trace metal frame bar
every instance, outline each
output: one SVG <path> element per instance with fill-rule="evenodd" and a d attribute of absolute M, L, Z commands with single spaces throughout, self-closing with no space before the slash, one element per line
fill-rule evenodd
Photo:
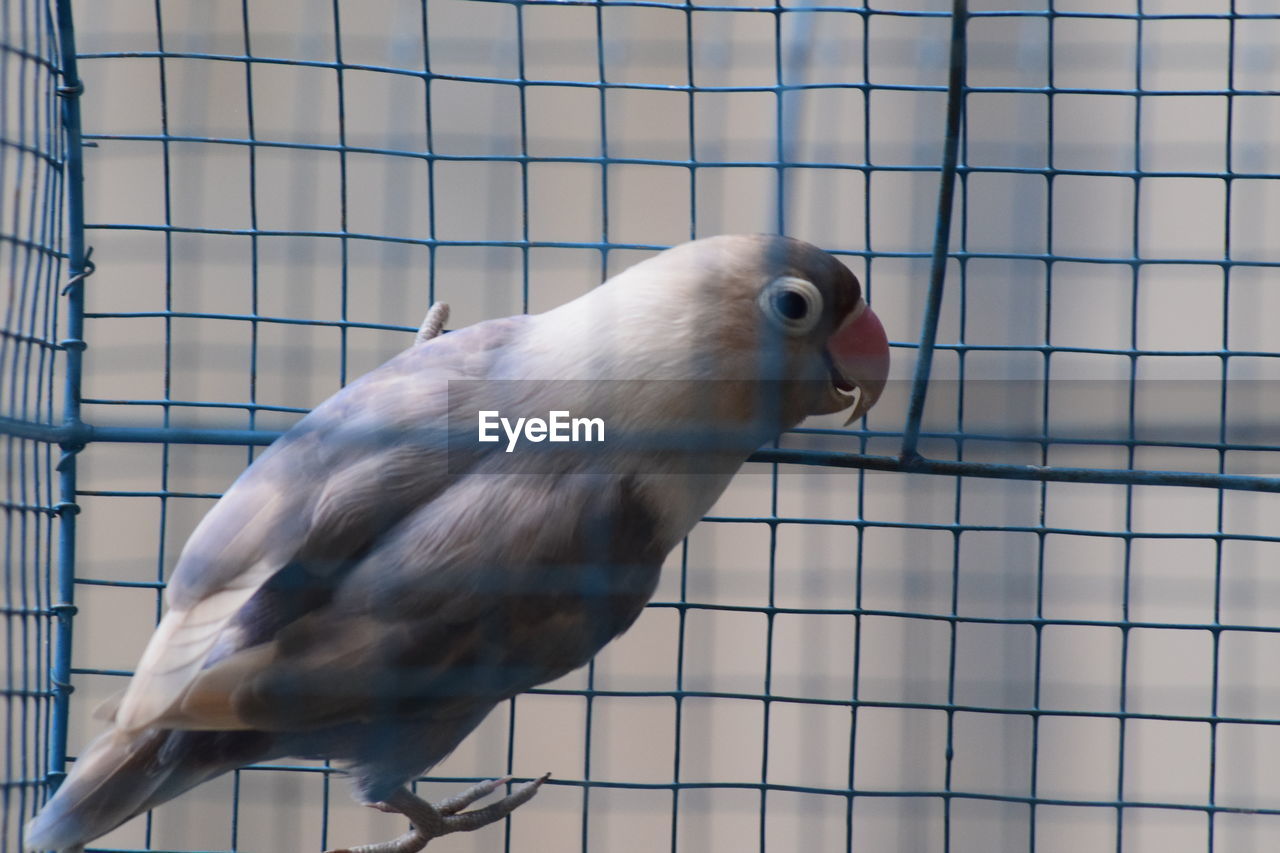
<path fill-rule="evenodd" d="M 73 618 L 75 614 L 76 516 L 78 512 L 76 456 L 86 443 L 81 440 L 81 383 L 84 348 L 84 281 L 94 271 L 89 250 L 85 247 L 83 146 L 79 98 L 85 88 L 78 72 L 71 0 L 55 0 L 62 63 L 61 74 L 62 117 L 65 135 L 65 198 L 69 280 L 63 290 L 66 300 L 66 336 L 58 343 L 65 356 L 63 425 L 56 440 L 52 435 L 41 440 L 54 441 L 62 448 L 57 468 L 59 475 L 59 502 L 56 507 L 59 518 L 56 597 L 50 608 L 56 617 L 51 678 L 54 700 L 50 724 L 48 767 L 46 777 L 53 791 L 65 776 L 70 695 Z"/>

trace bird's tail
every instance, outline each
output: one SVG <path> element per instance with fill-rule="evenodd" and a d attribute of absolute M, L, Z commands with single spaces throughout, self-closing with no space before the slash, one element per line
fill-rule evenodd
<path fill-rule="evenodd" d="M 40 812 L 25 828 L 24 846 L 29 850 L 74 850 L 136 816 L 229 769 L 264 755 L 262 732 L 204 732 L 155 729 L 124 731 L 112 728 L 93 742 L 74 764 L 66 779 Z"/>
<path fill-rule="evenodd" d="M 111 830 L 140 811 L 140 807 L 149 800 L 168 774 L 159 759 L 169 732 L 155 729 L 134 733 L 112 729 L 95 740 L 73 766 L 69 774 L 54 796 L 25 828 L 25 846 L 32 850 L 61 850 L 83 844 Z"/>

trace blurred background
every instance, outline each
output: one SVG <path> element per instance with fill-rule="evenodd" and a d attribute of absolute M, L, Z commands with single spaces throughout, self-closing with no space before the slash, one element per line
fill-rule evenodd
<path fill-rule="evenodd" d="M 895 344 L 894 378 L 912 376 L 928 282 L 944 136 L 951 2 L 908 0 L 853 6 L 820 3 L 482 2 L 466 0 L 84 0 L 72 4 L 82 78 L 87 238 L 97 269 L 86 285 L 83 418 L 92 424 L 275 430 L 406 346 L 431 300 L 451 303 L 450 327 L 560 304 L 662 247 L 719 232 L 781 231 L 831 249 L 858 274 Z M 418 790 L 440 798 L 478 777 L 554 775 L 509 822 L 434 842 L 431 851 L 1004 851 L 1271 851 L 1280 825 L 1280 533 L 1277 495 L 1250 491 L 1026 481 L 752 463 L 669 562 L 652 607 L 590 666 L 498 709 Z M 969 3 L 966 111 L 946 288 L 920 451 L 930 458 L 992 463 L 1279 476 L 1280 263 L 1280 15 L 1264 0 L 1031 0 Z M 123 685 L 161 611 L 161 586 L 189 532 L 259 449 L 201 444 L 91 443 L 80 455 L 76 605 L 68 751 L 73 757 L 101 727 L 90 712 Z M 338 773 L 293 760 L 227 775 L 110 834 L 98 846 L 126 850 L 318 850 L 394 837 L 404 821 L 353 804 Z M 45 711 L 28 717 L 14 678 L 40 680 L 42 629 L 8 611 L 10 779 L 39 777 Z M 813 418 L 782 446 L 897 455 L 910 386 L 895 381 L 863 425 Z M 8 104 L 40 78 L 38 62 L 5 52 Z M 40 29 L 44 2 L 13 2 L 3 14 L 9 38 Z M 31 193 L 9 113 L 5 196 Z M 6 849 L 32 799 L 6 801 Z M 0 223 L 12 235 L 24 221 L 16 200 Z M 27 562 L 9 595 L 48 566 Z M 21 276 L 8 260 L 11 306 Z"/>

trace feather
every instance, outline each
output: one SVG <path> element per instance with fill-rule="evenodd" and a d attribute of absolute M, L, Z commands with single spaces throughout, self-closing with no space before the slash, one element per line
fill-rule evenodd
<path fill-rule="evenodd" d="M 151 725 L 168 710 L 199 671 L 215 645 L 227 620 L 237 612 L 254 593 L 255 587 L 247 585 L 222 590 L 204 599 L 189 610 L 170 610 L 161 621 L 115 714 L 115 723 L 122 730 L 138 730 Z"/>

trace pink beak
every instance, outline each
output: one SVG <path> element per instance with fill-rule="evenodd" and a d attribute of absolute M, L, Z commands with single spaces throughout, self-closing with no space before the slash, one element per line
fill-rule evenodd
<path fill-rule="evenodd" d="M 877 401 L 882 393 L 888 378 L 890 356 L 887 335 L 881 322 L 865 301 L 861 301 L 828 339 L 827 348 L 836 369 L 847 385 L 836 383 L 842 392 L 857 391 L 853 408 L 846 425 L 863 416 Z"/>

